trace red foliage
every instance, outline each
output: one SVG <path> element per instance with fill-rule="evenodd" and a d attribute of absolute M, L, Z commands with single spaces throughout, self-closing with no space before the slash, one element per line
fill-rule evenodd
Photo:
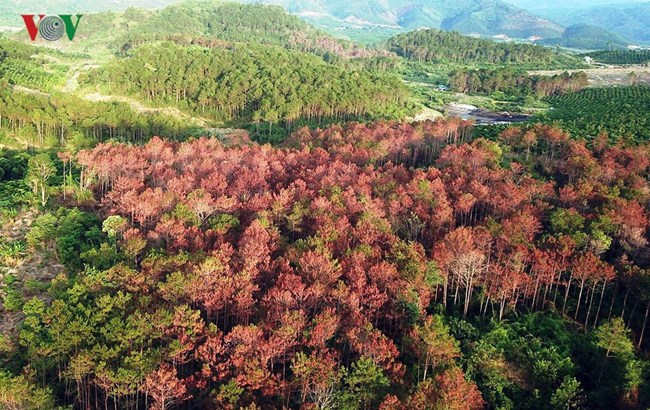
<path fill-rule="evenodd" d="M 505 130 L 499 138 L 510 143 L 514 153 L 505 152 L 497 143 L 481 139 L 470 141 L 471 123 L 456 119 L 415 125 L 388 123 L 337 125 L 324 130 L 298 130 L 283 148 L 252 145 L 227 148 L 214 139 L 201 138 L 182 143 L 153 139 L 143 146 L 104 144 L 76 156 L 87 182 L 96 174 L 97 183 L 91 187 L 104 214 L 120 214 L 131 221 L 119 243 L 134 269 L 112 271 L 126 290 L 146 294 L 154 301 L 186 303 L 201 312 L 199 316 L 176 310 L 170 333 L 179 342 L 173 358 L 193 370 L 193 386 L 235 381 L 253 401 L 273 398 L 285 404 L 292 388 L 313 402 L 330 400 L 331 384 L 319 384 L 317 378 L 362 357 L 370 358 L 397 383 L 407 370 L 397 345 L 413 330 L 412 316 L 424 315 L 433 300 L 486 314 L 496 302 L 499 316 L 524 303 L 535 309 L 557 301 L 556 294 L 566 291 L 591 285 L 587 322 L 595 294 L 616 277 L 608 261 L 624 256 L 634 259 L 647 252 L 649 187 L 647 174 L 650 164 L 648 148 L 594 147 L 570 141 L 566 132 L 547 126 Z M 404 407 L 396 397 L 387 397 L 381 408 L 423 408 L 433 401 L 446 408 L 479 408 L 483 403 L 475 386 L 465 380 L 460 370 L 453 368 L 419 385 Z M 586 221 L 584 232 L 547 232 L 550 213 L 559 208 L 569 208 Z M 157 391 L 152 381 L 148 394 L 163 400 L 182 400 L 187 392 L 171 367 L 164 365 L 154 377 L 169 379 L 173 392 Z M 611 246 L 596 253 L 590 243 L 609 235 Z M 302 376 L 297 380 L 290 370 L 298 354 L 302 354 Z M 146 256 L 148 249 L 162 249 L 164 257 Z M 144 278 L 133 277 L 139 269 Z"/>

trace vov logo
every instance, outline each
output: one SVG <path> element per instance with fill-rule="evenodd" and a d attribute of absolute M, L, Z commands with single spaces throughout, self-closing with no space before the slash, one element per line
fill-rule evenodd
<path fill-rule="evenodd" d="M 26 28 L 32 41 L 35 41 L 38 34 L 45 40 L 50 41 L 56 41 L 63 37 L 64 33 L 65 33 L 70 41 L 73 40 L 82 15 L 76 15 L 76 23 L 73 23 L 73 15 L 53 15 L 47 16 L 42 14 L 37 16 L 39 17 L 38 23 L 36 23 L 33 14 L 21 15 L 25 23 Z"/>

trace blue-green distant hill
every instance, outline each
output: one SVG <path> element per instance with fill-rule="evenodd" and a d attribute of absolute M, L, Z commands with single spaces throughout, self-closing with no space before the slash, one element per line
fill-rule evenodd
<path fill-rule="evenodd" d="M 581 24 L 595 25 L 613 32 L 630 39 L 635 42 L 644 43 L 650 43 L 650 2 L 645 3 L 621 6 L 598 7 L 581 10 L 561 16 L 556 19 L 559 23 L 566 25 Z"/>
<path fill-rule="evenodd" d="M 511 0 L 506 0 L 509 2 L 567 27 L 579 25 L 597 26 L 620 35 L 636 43 L 650 43 L 650 0 L 644 0 Z"/>
<path fill-rule="evenodd" d="M 567 27 L 561 38 L 543 40 L 542 43 L 548 45 L 556 45 L 568 48 L 592 50 L 615 49 L 623 49 L 634 42 L 620 35 L 621 34 L 614 33 L 597 26 L 582 24 Z"/>
<path fill-rule="evenodd" d="M 258 2 L 282 5 L 291 13 L 297 14 L 319 26 L 327 26 L 331 29 L 362 28 L 381 28 L 407 31 L 425 27 L 486 36 L 498 35 L 502 34 L 510 37 L 523 38 L 531 36 L 550 37 L 559 37 L 562 32 L 562 27 L 503 1 L 495 0 L 374 0 L 247 0 L 251 2 Z"/>

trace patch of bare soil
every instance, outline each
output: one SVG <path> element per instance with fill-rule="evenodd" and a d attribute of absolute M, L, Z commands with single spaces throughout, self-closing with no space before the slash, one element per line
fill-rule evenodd
<path fill-rule="evenodd" d="M 116 101 L 128 104 L 134 111 L 146 114 L 157 113 L 161 113 L 181 119 L 183 119 L 195 125 L 202 127 L 206 127 L 209 120 L 204 118 L 197 117 L 193 117 L 183 112 L 175 107 L 165 107 L 161 108 L 149 107 L 143 104 L 137 100 L 126 96 L 110 95 L 104 95 L 100 93 L 92 93 L 84 96 L 83 98 L 89 101 L 97 102 L 98 101 Z"/>
<path fill-rule="evenodd" d="M 564 72 L 574 73 L 582 71 L 586 73 L 591 87 L 623 86 L 638 85 L 650 85 L 650 66 L 640 65 L 633 65 L 629 66 L 607 66 L 599 68 L 594 68 L 578 70 L 556 70 L 534 71 L 529 71 L 529 75 L 537 75 L 550 76 L 560 74 Z"/>
<path fill-rule="evenodd" d="M 10 286 L 21 292 L 25 301 L 34 296 L 49 302 L 49 295 L 45 292 L 35 290 L 26 285 L 29 283 L 33 284 L 37 283 L 47 284 L 59 274 L 64 271 L 64 267 L 53 256 L 27 250 L 20 255 L 7 259 L 0 259 L 0 296 L 3 301 L 9 287 L 6 280 L 10 275 L 16 280 Z M 25 236 L 29 231 L 33 222 L 38 215 L 35 211 L 31 210 L 18 215 L 4 224 L 0 229 L 0 241 L 4 243 L 21 242 L 25 240 Z M 8 312 L 2 305 L 0 309 L 0 336 L 7 344 L 18 337 L 18 324 L 24 317 L 23 312 Z"/>

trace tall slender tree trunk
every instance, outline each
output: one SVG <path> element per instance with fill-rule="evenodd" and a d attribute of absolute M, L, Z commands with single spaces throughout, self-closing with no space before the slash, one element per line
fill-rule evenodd
<path fill-rule="evenodd" d="M 593 327 L 595 328 L 598 321 L 604 296 L 605 289 L 607 285 L 607 281 L 604 281 L 602 285 L 601 293 L 597 311 L 595 319 L 593 323 Z"/>
<path fill-rule="evenodd" d="M 507 300 L 503 296 L 500 302 L 499 319 L 499 321 L 501 321 L 503 316 L 505 305 L 505 301 Z"/>
<path fill-rule="evenodd" d="M 598 384 L 600 384 L 604 371 L 606 364 L 608 356 L 609 358 L 610 349 L 608 348 L 601 370 L 599 376 L 597 385 Z"/>
<path fill-rule="evenodd" d="M 650 310 L 650 301 L 648 301 L 646 309 L 642 329 L 637 347 L 639 349 L 640 349 L 643 341 L 645 331 L 647 324 L 648 317 Z"/>
<path fill-rule="evenodd" d="M 617 296 L 618 292 L 619 284 L 617 280 L 615 283 L 614 291 L 612 297 L 608 314 L 608 320 L 612 318 L 611 317 L 612 315 L 614 302 Z"/>
<path fill-rule="evenodd" d="M 580 286 L 579 296 L 578 299 L 575 312 L 574 319 L 578 320 L 577 319 L 578 315 L 582 296 L 584 288 L 584 281 L 583 281 Z M 566 299 L 565 302 L 566 304 Z"/>
<path fill-rule="evenodd" d="M 626 306 L 629 293 L 629 286 L 626 290 L 625 296 L 624 298 L 622 310 L 621 315 L 621 319 L 625 320 L 624 319 L 624 317 Z"/>
<path fill-rule="evenodd" d="M 585 328 L 587 328 L 591 310 L 592 310 L 593 303 L 595 290 L 597 283 L 598 282 L 594 282 L 591 292 L 590 297 L 589 307 L 587 313 L 584 324 Z"/>
<path fill-rule="evenodd" d="M 627 326 L 628 330 L 631 326 L 631 323 L 638 304 L 638 301 L 636 301 L 631 311 L 630 316 L 627 323 Z"/>
<path fill-rule="evenodd" d="M 563 304 L 562 313 L 565 314 L 566 310 L 566 305 L 568 297 L 571 284 L 572 280 L 572 271 L 566 286 L 564 300 Z"/>

